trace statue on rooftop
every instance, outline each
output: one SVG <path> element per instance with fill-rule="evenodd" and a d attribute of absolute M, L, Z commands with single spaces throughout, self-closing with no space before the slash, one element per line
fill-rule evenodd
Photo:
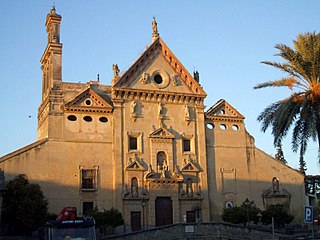
<path fill-rule="evenodd" d="M 153 30 L 152 35 L 152 37 L 153 41 L 159 37 L 159 31 L 158 33 L 157 23 L 155 19 L 155 17 L 153 17 L 152 26 L 152 32 Z"/>
<path fill-rule="evenodd" d="M 114 77 L 119 77 L 120 70 L 117 64 L 113 64 L 112 66 L 114 74 Z"/>

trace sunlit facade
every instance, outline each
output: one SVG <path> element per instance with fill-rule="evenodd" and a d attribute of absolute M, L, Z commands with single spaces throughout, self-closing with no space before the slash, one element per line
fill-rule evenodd
<path fill-rule="evenodd" d="M 6 155 L 0 158 L 0 166 L 7 181 L 21 173 L 25 174 L 31 182 L 39 183 L 49 203 L 49 211 L 57 213 L 65 206 L 76 206 L 80 215 L 96 207 L 101 210 L 113 207 L 122 212 L 126 224 L 131 226 L 131 230 L 138 230 L 145 226 L 157 226 L 182 222 L 208 222 L 220 219 L 223 208 L 242 204 L 247 197 L 263 210 L 274 204 L 283 204 L 289 212 L 296 216 L 295 221 L 302 221 L 303 207 L 306 201 L 303 175 L 255 147 L 253 137 L 246 131 L 243 116 L 225 100 L 220 100 L 207 110 L 203 103 L 207 95 L 199 82 L 199 73 L 195 72 L 191 75 L 159 36 L 155 18 L 152 23 L 152 42 L 145 51 L 132 65 L 127 71 L 121 75 L 117 64 L 113 65 L 113 77 L 108 85 L 100 84 L 99 79 L 85 83 L 74 83 L 62 81 L 62 45 L 60 41 L 60 30 L 61 16 L 52 8 L 46 19 L 46 27 L 48 35 L 48 44 L 41 59 L 42 69 L 42 100 L 38 112 L 38 138 L 36 142 Z"/>

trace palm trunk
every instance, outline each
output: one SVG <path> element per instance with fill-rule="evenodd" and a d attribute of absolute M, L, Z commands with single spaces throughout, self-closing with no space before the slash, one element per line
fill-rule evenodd
<path fill-rule="evenodd" d="M 317 135 L 318 139 L 318 160 L 320 163 L 320 119 L 319 119 L 316 124 Z"/>

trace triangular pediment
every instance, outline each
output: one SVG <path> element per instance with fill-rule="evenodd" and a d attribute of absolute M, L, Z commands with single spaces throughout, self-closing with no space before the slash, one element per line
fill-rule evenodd
<path fill-rule="evenodd" d="M 181 172 L 200 172 L 200 169 L 191 161 L 189 161 L 182 167 Z"/>
<path fill-rule="evenodd" d="M 135 160 L 126 167 L 126 170 L 131 171 L 146 171 L 145 167 L 140 163 L 138 162 L 140 161 Z"/>
<path fill-rule="evenodd" d="M 230 118 L 244 120 L 244 116 L 241 114 L 233 107 L 226 101 L 223 99 L 221 99 L 215 104 L 205 113 L 206 117 L 213 118 Z"/>
<path fill-rule="evenodd" d="M 171 92 L 190 94 L 194 95 L 195 94 L 204 97 L 207 95 L 200 85 L 185 68 L 166 45 L 161 38 L 159 38 L 152 43 L 131 67 L 119 78 L 114 85 L 114 89 L 121 88 L 140 90 Z"/>
<path fill-rule="evenodd" d="M 278 191 L 274 191 L 273 187 L 271 187 L 265 191 L 262 195 L 264 198 L 290 198 L 291 196 L 291 194 L 285 189 L 280 190 Z"/>
<path fill-rule="evenodd" d="M 64 105 L 65 110 L 70 111 L 87 111 L 89 110 L 95 112 L 112 112 L 113 107 L 101 96 L 92 89 L 90 88 L 89 88 L 79 94 L 71 100 Z"/>
<path fill-rule="evenodd" d="M 166 129 L 164 127 L 160 127 L 160 128 L 156 130 L 149 135 L 150 138 L 160 138 L 169 139 L 173 139 L 176 137 Z"/>

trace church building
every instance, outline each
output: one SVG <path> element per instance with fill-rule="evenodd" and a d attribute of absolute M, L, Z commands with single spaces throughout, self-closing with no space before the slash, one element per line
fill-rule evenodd
<path fill-rule="evenodd" d="M 113 64 L 113 77 L 110 81 L 110 85 L 102 85 L 99 80 L 85 83 L 76 83 L 64 81 L 62 74 L 62 45 L 60 41 L 60 26 L 62 18 L 53 7 L 47 16 L 45 25 L 48 36 L 47 46 L 41 58 L 42 80 L 42 99 L 38 111 L 38 134 L 35 142 L 0 158 L 0 168 L 4 173 L 5 179 L 9 180 L 20 174 L 25 174 L 29 181 L 40 185 L 49 203 L 49 212 L 58 213 L 63 207 L 72 206 L 77 207 L 79 215 L 85 215 L 87 211 L 96 207 L 100 210 L 114 208 L 122 213 L 126 225 L 137 231 L 144 226 L 159 226 L 176 223 L 189 222 L 205 222 L 221 220 L 222 209 L 241 205 L 247 199 L 263 210 L 274 204 L 282 204 L 288 212 L 295 216 L 294 222 L 303 222 L 303 207 L 306 203 L 304 175 L 255 147 L 254 138 L 246 130 L 244 122 L 245 117 L 225 100 L 221 99 L 206 109 L 204 102 L 207 94 L 200 84 L 198 71 L 190 74 L 159 35 L 156 20 L 152 20 L 152 42 L 128 70 L 121 74 L 117 64 Z"/>

